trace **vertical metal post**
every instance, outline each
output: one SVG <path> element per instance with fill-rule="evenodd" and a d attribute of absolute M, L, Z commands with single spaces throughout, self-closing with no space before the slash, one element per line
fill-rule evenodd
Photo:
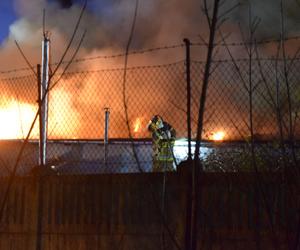
<path fill-rule="evenodd" d="M 190 160 L 192 159 L 191 146 L 191 90 L 190 71 L 190 43 L 189 39 L 186 38 L 182 41 L 184 41 L 186 48 L 186 73 L 187 91 L 187 122 L 188 140 L 188 160 Z"/>
<path fill-rule="evenodd" d="M 188 164 L 191 164 L 192 157 L 191 148 L 191 93 L 190 72 L 190 41 L 186 38 L 182 41 L 184 41 L 186 49 L 186 57 L 185 64 L 186 68 L 187 98 L 187 124 L 188 144 Z M 188 174 L 187 185 L 187 191 L 186 195 L 187 199 L 186 208 L 186 218 L 185 239 L 185 249 L 190 249 L 191 247 L 191 229 L 192 197 L 192 188 L 191 184 L 192 182 L 189 175 Z"/>
<path fill-rule="evenodd" d="M 45 34 L 44 37 L 42 44 L 42 59 L 41 80 L 40 96 L 41 104 L 40 102 L 41 107 L 40 112 L 40 152 L 40 160 L 39 164 L 42 165 L 46 165 L 46 149 L 47 139 L 48 117 L 48 93 L 47 93 L 49 82 L 49 75 L 50 45 L 50 41 L 47 34 Z"/>
<path fill-rule="evenodd" d="M 110 109 L 106 107 L 105 109 L 104 107 L 105 115 L 105 123 L 104 140 L 104 165 L 106 165 L 107 161 L 107 155 L 108 139 L 109 123 L 109 121 Z"/>
<path fill-rule="evenodd" d="M 38 101 L 39 119 L 39 166 L 42 166 L 43 164 L 43 159 L 42 134 L 42 124 L 41 107 L 42 109 L 41 102 L 41 70 L 41 66 L 39 63 L 37 66 L 37 77 L 38 95 Z"/>
<path fill-rule="evenodd" d="M 42 200 L 43 194 L 43 184 L 41 178 L 43 177 L 39 174 L 41 173 L 41 169 L 39 169 L 37 177 L 37 216 L 36 241 L 36 250 L 41 250 L 42 248 L 42 216 L 43 204 Z M 42 105 L 41 98 L 42 98 L 41 93 L 41 66 L 39 63 L 37 66 L 37 74 L 38 94 L 38 99 L 39 119 L 39 129 L 40 133 L 39 148 L 39 167 L 43 167 L 44 165 L 43 157 L 42 136 L 42 132 L 41 134 L 42 128 L 41 105 Z"/>

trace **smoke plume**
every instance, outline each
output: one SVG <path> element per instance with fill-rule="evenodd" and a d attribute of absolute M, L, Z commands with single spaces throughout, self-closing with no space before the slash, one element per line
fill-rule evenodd
<path fill-rule="evenodd" d="M 11 25 L 9 36 L 1 46 L 0 52 L 1 58 L 9 58 L 14 53 L 13 60 L 7 60 L 0 62 L 1 69 L 18 67 L 24 64 L 14 44 L 14 40 L 18 41 L 33 64 L 40 63 L 43 17 L 43 9 L 46 9 L 46 29 L 51 32 L 52 50 L 52 62 L 59 59 L 71 35 L 80 12 L 83 1 L 61 0 L 15 0 L 15 8 L 20 18 Z M 131 49 L 140 49 L 163 45 L 177 44 L 182 43 L 182 39 L 187 37 L 196 42 L 201 41 L 199 35 L 205 38 L 207 33 L 207 23 L 202 11 L 202 1 L 192 0 L 185 1 L 177 0 L 166 1 L 160 0 L 153 1 L 141 0 L 139 6 L 136 28 Z M 87 34 L 80 52 L 80 56 L 92 56 L 98 54 L 117 53 L 123 51 L 127 40 L 133 13 L 134 0 L 95 1 L 91 0 L 88 5 L 78 32 L 77 41 L 82 33 L 86 28 Z M 229 15 L 229 19 L 223 29 L 230 34 L 229 40 L 242 39 L 239 33 L 238 22 L 243 27 L 243 31 L 247 34 L 248 24 L 248 15 L 250 3 L 252 15 L 260 18 L 261 22 L 256 33 L 257 39 L 270 38 L 275 38 L 279 36 L 280 28 L 280 0 L 253 1 L 243 0 L 238 8 Z M 286 0 L 284 4 L 285 26 L 286 35 L 298 35 L 300 18 L 298 14 L 300 9 L 295 0 Z M 234 5 L 237 1 L 231 0 L 225 3 L 220 12 L 224 11 Z M 174 58 L 174 52 L 170 58 Z M 167 57 L 163 55 L 160 59 Z"/>
<path fill-rule="evenodd" d="M 43 10 L 45 9 L 46 30 L 50 32 L 52 62 L 57 62 L 63 53 L 73 32 L 76 23 L 81 11 L 83 0 L 14 0 L 15 7 L 19 17 L 10 27 L 9 37 L 0 46 L 0 67 L 1 71 L 27 66 L 13 42 L 16 40 L 33 66 L 41 62 L 41 45 L 43 29 Z M 206 39 L 208 33 L 207 22 L 202 10 L 202 2 L 197 0 L 157 0 L 153 1 L 145 0 L 140 0 L 135 31 L 132 43 L 131 50 L 137 50 L 182 43 L 183 38 L 189 38 L 193 43 L 202 42 L 201 37 Z M 89 0 L 73 46 L 70 55 L 74 51 L 83 32 L 87 30 L 86 36 L 77 57 L 82 58 L 123 53 L 127 42 L 133 15 L 135 0 L 129 0 Z M 257 40 L 268 38 L 279 38 L 281 26 L 280 9 L 280 0 L 253 0 L 241 0 L 241 5 L 230 14 L 222 29 L 223 33 L 230 34 L 228 42 L 240 42 L 242 38 L 239 28 L 239 23 L 247 40 L 249 20 L 249 7 L 251 3 L 251 16 L 260 18 L 261 22 L 255 34 Z M 68 98 L 62 105 L 72 110 L 72 120 L 77 124 L 84 124 L 85 118 L 80 115 L 85 106 L 97 107 L 97 116 L 101 115 L 100 110 L 108 103 L 95 100 L 90 100 L 85 92 L 103 88 L 97 83 L 92 86 L 93 79 L 88 80 L 89 85 L 72 79 L 82 96 L 70 95 L 72 90 L 67 87 L 67 78 L 56 89 L 52 96 L 60 96 L 62 92 Z M 129 61 L 129 66 L 160 64 L 178 61 L 184 58 L 184 48 L 169 50 L 146 54 L 130 56 Z M 284 4 L 285 36 L 299 35 L 300 18 L 298 14 L 300 7 L 295 0 L 285 0 Z M 118 68 L 123 67 L 123 58 L 114 58 L 109 60 L 95 60 L 72 65 L 72 70 L 94 70 L 104 68 Z M 277 49 L 270 45 L 265 45 L 260 48 L 261 56 L 273 56 Z M 193 59 L 205 59 L 205 46 L 198 49 L 194 48 L 192 52 Z M 235 47 L 231 49 L 234 56 L 243 57 L 247 56 L 243 47 Z M 147 85 L 154 85 L 156 80 L 152 79 L 147 82 L 138 83 L 135 89 L 147 89 Z M 237 2 L 233 0 L 229 0 L 221 8 L 220 13 L 224 13 Z M 288 51 L 291 55 L 298 47 L 292 42 L 287 45 Z M 122 118 L 123 107 L 119 107 L 115 110 L 119 115 L 115 119 L 121 122 Z M 222 59 L 229 56 L 225 50 L 220 50 L 218 56 Z M 165 98 L 166 103 L 160 103 L 161 108 L 170 105 L 167 98 Z M 61 124 L 57 117 L 52 118 Z M 52 129 L 61 126 L 54 124 Z M 52 106 L 61 105 L 59 101 Z M 108 96 L 102 95 L 102 101 Z M 208 1 L 210 8 L 213 1 Z M 31 86 L 37 86 L 34 81 Z M 112 82 L 110 86 L 118 83 Z M 156 100 L 151 100 L 154 105 Z M 95 123 L 99 122 L 95 117 Z M 23 100 L 27 97 L 25 93 Z M 22 93 L 18 98 L 22 98 Z"/>

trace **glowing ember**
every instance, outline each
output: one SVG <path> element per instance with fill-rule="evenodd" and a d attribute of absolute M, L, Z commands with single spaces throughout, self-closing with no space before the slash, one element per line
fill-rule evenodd
<path fill-rule="evenodd" d="M 28 104 L 24 103 L 20 103 L 13 101 L 7 105 L 0 107 L 0 117 L 1 121 L 0 126 L 0 139 L 19 139 L 24 138 L 27 134 L 29 130 L 35 116 L 37 109 L 35 106 Z M 38 131 L 36 128 L 33 132 L 33 134 Z"/>
<path fill-rule="evenodd" d="M 219 131 L 212 134 L 212 139 L 215 141 L 222 141 L 223 140 L 225 136 L 225 132 L 221 131 Z"/>
<path fill-rule="evenodd" d="M 140 131 L 141 127 L 141 119 L 139 118 L 137 118 L 134 124 L 134 133 L 136 133 Z"/>

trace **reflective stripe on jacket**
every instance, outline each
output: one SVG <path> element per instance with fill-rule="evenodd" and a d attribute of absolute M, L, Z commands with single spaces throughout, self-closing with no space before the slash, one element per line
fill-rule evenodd
<path fill-rule="evenodd" d="M 160 161 L 168 162 L 172 162 L 173 160 L 173 149 L 175 141 L 176 140 L 161 140 L 157 139 L 159 140 L 154 141 L 154 146 L 153 144 L 154 150 L 154 156 L 155 160 Z"/>

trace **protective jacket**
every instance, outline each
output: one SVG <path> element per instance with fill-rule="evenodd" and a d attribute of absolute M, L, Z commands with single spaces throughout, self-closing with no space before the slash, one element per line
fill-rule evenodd
<path fill-rule="evenodd" d="M 153 170 L 156 171 L 161 171 L 165 170 L 169 171 L 174 170 L 173 165 L 173 149 L 175 141 L 176 136 L 176 132 L 174 128 L 168 123 L 164 121 L 161 121 L 161 125 L 159 127 L 155 126 L 149 126 L 149 129 L 152 133 L 153 158 Z"/>
<path fill-rule="evenodd" d="M 169 124 L 167 122 L 163 122 L 163 127 L 156 130 L 152 132 L 153 146 L 155 159 L 159 161 L 166 161 L 173 162 L 173 149 L 175 141 L 176 135 L 175 129 Z"/>

